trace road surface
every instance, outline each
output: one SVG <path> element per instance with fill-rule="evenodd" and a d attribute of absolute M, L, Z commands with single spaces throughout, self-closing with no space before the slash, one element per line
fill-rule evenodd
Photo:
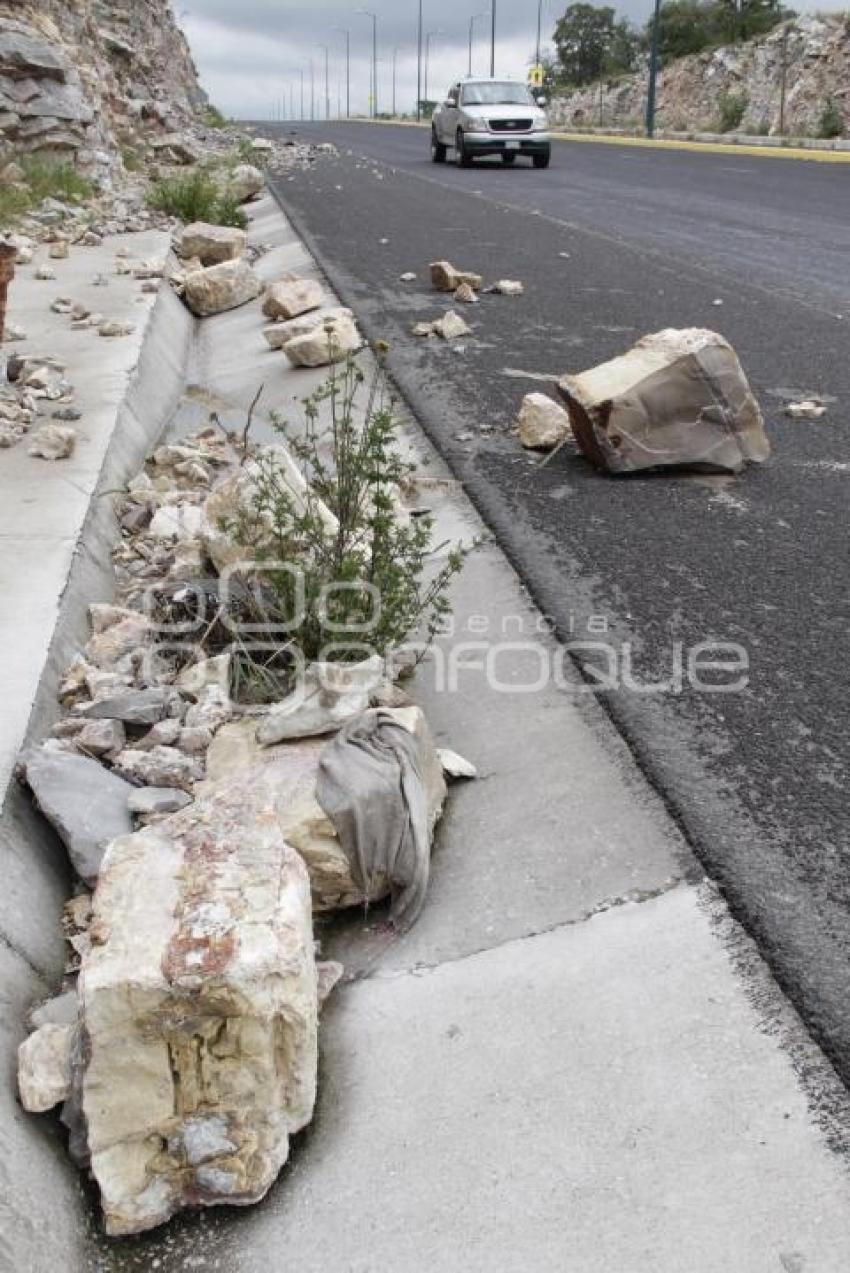
<path fill-rule="evenodd" d="M 850 847 L 848 837 L 847 519 L 850 380 L 850 166 L 581 143 L 557 144 L 549 172 L 489 162 L 465 171 L 430 164 L 427 133 L 413 128 L 351 124 L 296 126 L 301 136 L 336 142 L 341 154 L 275 183 L 274 190 L 369 336 L 389 340 L 391 373 L 565 641 L 587 640 L 590 615 L 606 622 L 609 644 L 632 647 L 637 679 L 669 675 L 676 642 L 730 641 L 745 646 L 750 664 L 749 686 L 736 694 L 644 693 L 625 687 L 604 696 L 606 707 L 736 913 L 754 934 L 777 976 L 846 1080 L 850 1079 Z M 567 449 L 544 469 L 521 452 L 512 429 L 523 393 L 548 386 L 531 378 L 581 370 L 621 352 L 642 334 L 669 326 L 717 327 L 734 344 L 762 404 L 775 452 L 772 462 L 733 481 L 664 476 L 612 481 Z M 439 316 L 448 305 L 427 286 L 427 263 L 442 256 L 489 277 L 521 278 L 527 290 L 521 299 L 490 297 L 463 311 L 475 334 L 456 346 L 411 337 L 413 322 Z M 822 421 L 793 421 L 783 411 L 789 399 L 815 394 L 830 402 Z M 398 281 L 408 269 L 419 272 L 418 284 Z M 505 729 L 510 729 L 510 696 L 505 696 Z"/>

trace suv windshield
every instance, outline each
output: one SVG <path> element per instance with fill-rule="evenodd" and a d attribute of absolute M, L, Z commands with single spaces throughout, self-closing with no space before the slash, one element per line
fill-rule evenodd
<path fill-rule="evenodd" d="M 524 85 L 513 82 L 487 82 L 467 85 L 462 88 L 462 104 L 467 105 L 497 105 L 501 104 L 530 106 L 534 104 L 528 90 Z"/>

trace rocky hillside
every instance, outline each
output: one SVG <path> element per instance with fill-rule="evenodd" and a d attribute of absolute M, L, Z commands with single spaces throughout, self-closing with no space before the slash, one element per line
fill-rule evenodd
<path fill-rule="evenodd" d="M 678 60 L 662 70 L 659 83 L 659 127 L 672 130 L 716 130 L 721 122 L 723 98 L 740 98 L 743 111 L 735 132 L 777 135 L 780 131 L 780 107 L 783 55 L 786 63 L 785 133 L 798 136 L 817 136 L 830 103 L 843 121 L 845 135 L 850 135 L 850 18 L 837 14 L 833 16 L 805 16 L 775 29 L 769 35 L 746 43 L 714 49 Z M 559 126 L 633 126 L 642 122 L 646 103 L 646 74 L 640 74 L 613 83 L 596 85 L 552 102 L 551 116 Z"/>
<path fill-rule="evenodd" d="M 166 158 L 179 158 L 181 146 L 192 145 L 184 138 L 205 102 L 185 38 L 176 25 L 167 0 L 0 0 L 0 158 L 18 153 L 49 153 L 71 158 L 85 173 L 106 179 L 120 167 L 122 154 L 143 152 L 150 146 L 167 151 Z"/>

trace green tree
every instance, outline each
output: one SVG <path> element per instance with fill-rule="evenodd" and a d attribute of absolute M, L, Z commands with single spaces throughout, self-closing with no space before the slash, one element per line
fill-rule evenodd
<path fill-rule="evenodd" d="M 716 0 L 719 37 L 726 42 L 744 41 L 767 32 L 779 23 L 789 17 L 795 16 L 793 11 L 787 9 L 777 0 Z"/>
<path fill-rule="evenodd" d="M 717 0 L 668 0 L 661 6 L 659 18 L 659 52 L 663 64 L 681 57 L 699 52 L 719 39 L 719 16 Z M 649 20 L 646 29 L 646 46 L 651 44 L 654 25 L 654 17 Z"/>
<path fill-rule="evenodd" d="M 624 73 L 634 68 L 639 52 L 639 36 L 625 20 L 617 21 L 614 9 L 606 6 L 600 7 L 579 0 L 569 6 L 555 28 L 554 41 L 560 66 L 560 76 L 565 84 L 572 86 L 585 85 L 605 76 Z"/>

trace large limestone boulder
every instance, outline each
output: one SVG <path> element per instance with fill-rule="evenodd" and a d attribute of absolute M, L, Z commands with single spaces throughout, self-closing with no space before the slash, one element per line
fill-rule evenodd
<path fill-rule="evenodd" d="M 263 302 L 263 314 L 268 318 L 274 320 L 290 320 L 310 311 L 321 307 L 324 297 L 323 289 L 319 283 L 313 280 L 299 278 L 290 274 L 269 285 Z"/>
<path fill-rule="evenodd" d="M 78 988 L 88 1053 L 81 1084 L 92 1171 L 100 1190 L 107 1233 L 114 1235 L 136 1233 L 162 1223 L 182 1207 L 253 1204 L 267 1192 L 288 1157 L 290 1137 L 311 1120 L 315 1098 L 317 1062 L 317 985 L 308 876 L 302 860 L 246 787 L 231 787 L 224 797 L 212 793 L 205 802 L 111 845 L 94 899 L 91 950 L 84 959 Z"/>
<path fill-rule="evenodd" d="M 192 312 L 201 317 L 213 315 L 236 308 L 257 298 L 263 290 L 262 281 L 244 259 L 239 258 L 190 273 L 185 280 L 184 299 Z"/>
<path fill-rule="evenodd" d="M 228 568 L 243 567 L 248 574 L 274 544 L 272 517 L 267 510 L 258 508 L 258 485 L 265 474 L 273 473 L 275 482 L 288 490 L 299 512 L 304 509 L 308 499 L 330 535 L 336 534 L 338 526 L 337 519 L 321 500 L 311 493 L 304 475 L 286 447 L 279 445 L 265 450 L 261 459 L 251 461 L 223 479 L 213 488 L 203 507 L 201 539 L 207 554 L 219 573 Z M 250 549 L 238 544 L 233 531 L 242 520 L 248 520 L 253 532 Z"/>
<path fill-rule="evenodd" d="M 568 406 L 572 428 L 582 452 L 595 464 L 613 473 L 677 466 L 736 473 L 748 463 L 764 462 L 771 454 L 762 416 L 734 350 L 720 334 L 704 329 L 667 329 L 643 338 L 627 353 L 583 373 L 563 378 L 557 386 Z"/>
<path fill-rule="evenodd" d="M 261 169 L 249 164 L 240 164 L 235 167 L 229 178 L 228 189 L 232 197 L 239 203 L 243 203 L 258 196 L 263 190 L 265 186 L 265 179 Z"/>
<path fill-rule="evenodd" d="M 282 349 L 289 341 L 312 332 L 327 321 L 341 319 L 353 319 L 353 311 L 344 307 L 330 307 L 320 311 L 308 313 L 295 319 L 277 322 L 263 329 L 263 334 L 270 348 L 274 350 Z"/>
<path fill-rule="evenodd" d="M 334 364 L 343 360 L 360 349 L 362 342 L 360 334 L 352 318 L 344 316 L 327 318 L 310 330 L 287 341 L 282 347 L 287 358 L 294 366 L 315 368 Z"/>
<path fill-rule="evenodd" d="M 244 255 L 247 243 L 247 237 L 245 231 L 236 227 L 228 227 L 200 222 L 195 222 L 183 228 L 175 245 L 178 255 L 187 261 L 197 257 L 203 266 L 210 266 L 238 258 Z"/>
<path fill-rule="evenodd" d="M 264 746 L 257 741 L 255 722 L 243 720 L 226 725 L 217 735 L 208 752 L 206 780 L 196 787 L 195 815 L 205 820 L 206 800 L 214 797 L 226 800 L 228 791 L 241 792 L 255 803 L 259 816 L 272 810 L 283 837 L 302 857 L 309 873 L 314 911 L 324 912 L 381 900 L 390 893 L 390 881 L 380 873 L 371 878 L 365 891 L 355 862 L 349 861 L 330 818 L 318 802 L 317 791 L 320 764 L 326 744 L 325 738 L 310 738 L 274 746 Z M 423 712 L 417 707 L 387 709 L 387 715 L 402 725 L 417 742 L 430 834 L 441 814 L 446 792 L 443 769 Z"/>

